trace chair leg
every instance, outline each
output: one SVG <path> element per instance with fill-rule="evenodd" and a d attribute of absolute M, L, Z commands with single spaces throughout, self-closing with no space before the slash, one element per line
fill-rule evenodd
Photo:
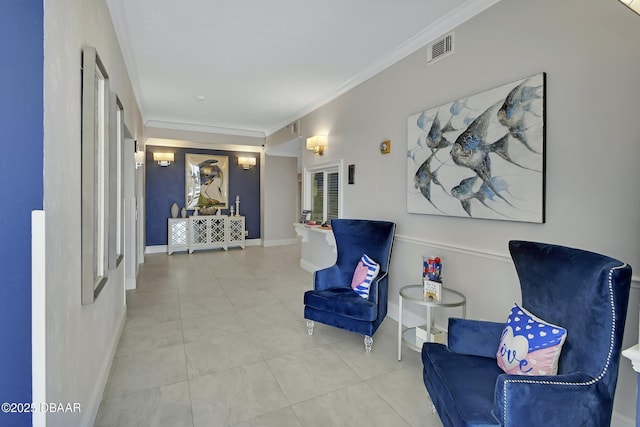
<path fill-rule="evenodd" d="M 314 325 L 314 321 L 310 320 L 307 320 L 306 322 L 308 335 L 310 336 L 313 335 Z"/>
<path fill-rule="evenodd" d="M 373 339 L 372 337 L 367 335 L 366 337 L 365 335 L 364 341 L 366 353 L 368 354 L 370 353 L 372 349 Z"/>

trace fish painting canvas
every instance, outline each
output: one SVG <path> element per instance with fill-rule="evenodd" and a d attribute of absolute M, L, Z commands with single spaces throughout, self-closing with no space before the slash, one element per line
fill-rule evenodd
<path fill-rule="evenodd" d="M 187 210 L 194 209 L 207 208 L 228 209 L 229 161 L 228 156 L 223 156 L 203 154 L 193 154 L 189 153 L 185 155 L 185 206 Z"/>
<path fill-rule="evenodd" d="M 502 86 L 417 113 L 408 118 L 407 185 L 407 211 L 414 213 L 540 223 L 544 222 L 545 126 L 545 74 L 541 73 Z"/>

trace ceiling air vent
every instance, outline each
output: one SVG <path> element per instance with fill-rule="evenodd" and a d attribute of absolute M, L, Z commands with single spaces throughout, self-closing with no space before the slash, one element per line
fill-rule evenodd
<path fill-rule="evenodd" d="M 454 39 L 454 35 L 455 34 L 451 33 L 428 45 L 427 50 L 427 63 L 431 64 L 453 53 L 454 52 L 453 45 Z"/>

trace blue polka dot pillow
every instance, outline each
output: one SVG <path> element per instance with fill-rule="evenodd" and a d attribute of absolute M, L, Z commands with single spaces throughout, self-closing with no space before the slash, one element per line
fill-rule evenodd
<path fill-rule="evenodd" d="M 515 303 L 503 330 L 497 354 L 497 364 L 506 374 L 529 375 L 556 375 L 558 368 L 558 360 L 567 335 L 566 329 L 549 323 L 537 317 Z"/>
<path fill-rule="evenodd" d="M 373 260 L 364 253 L 354 271 L 351 285 L 352 289 L 360 296 L 366 299 L 368 298 L 371 284 L 378 274 L 381 267 Z"/>

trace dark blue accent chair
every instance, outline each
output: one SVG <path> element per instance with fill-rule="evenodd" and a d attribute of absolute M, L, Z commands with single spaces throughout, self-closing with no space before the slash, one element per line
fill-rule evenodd
<path fill-rule="evenodd" d="M 372 337 L 387 314 L 388 290 L 388 271 L 395 230 L 394 222 L 368 220 L 346 219 L 333 219 L 331 223 L 336 243 L 337 255 L 336 262 L 333 266 L 314 272 L 314 289 L 304 293 L 304 316 L 307 320 L 308 334 L 313 334 L 313 321 L 365 335 L 365 350 L 371 352 Z M 371 285 L 368 299 L 362 298 L 350 287 L 354 271 L 363 254 L 366 254 L 380 265 L 380 272 Z"/>
<path fill-rule="evenodd" d="M 427 390 L 444 426 L 481 426 L 540 427 L 593 426 L 604 427 L 610 425 L 631 281 L 631 267 L 617 260 L 591 252 L 549 244 L 511 240 L 509 247 L 520 282 L 523 307 L 547 322 L 565 327 L 568 332 L 559 360 L 558 376 L 526 376 L 505 374 L 497 365 L 496 354 L 504 323 L 457 319 L 449 319 L 448 347 L 437 343 L 425 343 L 422 348 L 423 376 Z M 505 311 L 505 322 L 509 313 Z"/>

